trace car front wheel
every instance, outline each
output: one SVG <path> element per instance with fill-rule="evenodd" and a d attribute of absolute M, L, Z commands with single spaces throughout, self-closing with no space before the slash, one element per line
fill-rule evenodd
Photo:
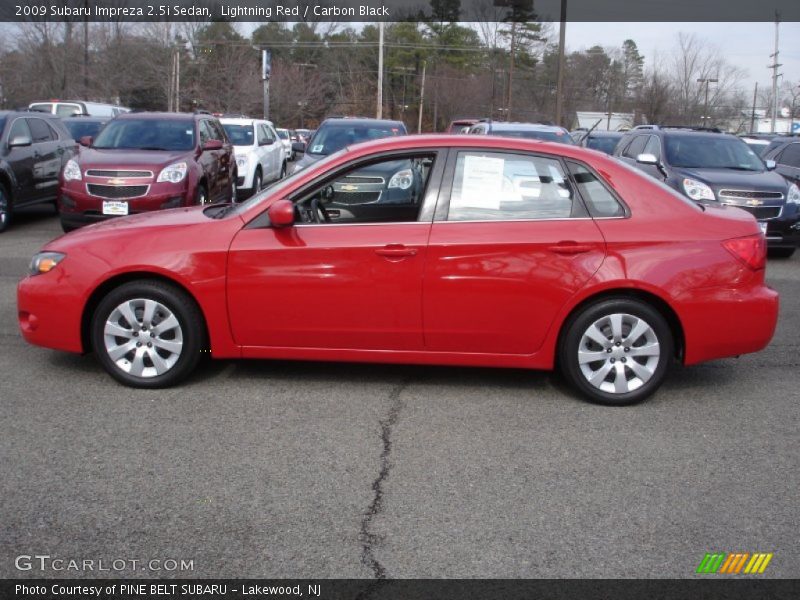
<path fill-rule="evenodd" d="M 604 300 L 588 306 L 570 320 L 564 333 L 559 354 L 559 363 L 564 376 L 571 385 L 590 400 L 600 404 L 619 406 L 640 402 L 654 393 L 663 381 L 673 355 L 674 342 L 669 326 L 663 316 L 651 306 L 639 301 L 619 298 Z"/>
<path fill-rule="evenodd" d="M 100 363 L 110 375 L 125 385 L 140 388 L 159 388 L 174 385 L 189 375 L 199 361 L 205 337 L 204 322 L 199 309 L 193 300 L 177 287 L 157 281 L 135 281 L 119 286 L 102 299 L 94 313 L 91 325 L 92 344 Z"/>

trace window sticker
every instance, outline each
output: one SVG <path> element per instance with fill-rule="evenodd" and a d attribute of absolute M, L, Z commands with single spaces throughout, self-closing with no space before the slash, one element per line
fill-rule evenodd
<path fill-rule="evenodd" d="M 471 155 L 465 155 L 464 163 L 460 202 L 461 206 L 490 209 L 499 209 L 504 186 L 504 174 L 505 160 L 501 158 Z"/>
<path fill-rule="evenodd" d="M 323 145 L 321 144 L 317 144 L 311 149 L 311 153 L 321 153 L 323 150 Z"/>

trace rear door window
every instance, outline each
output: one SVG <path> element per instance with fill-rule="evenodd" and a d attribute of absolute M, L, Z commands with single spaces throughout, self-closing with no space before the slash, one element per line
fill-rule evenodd
<path fill-rule="evenodd" d="M 60 117 L 66 117 L 83 114 L 83 112 L 80 106 L 76 104 L 60 103 L 56 105 L 56 115 Z"/>
<path fill-rule="evenodd" d="M 800 168 L 800 143 L 792 143 L 787 146 L 779 156 L 777 162 L 781 164 L 797 168 Z"/>

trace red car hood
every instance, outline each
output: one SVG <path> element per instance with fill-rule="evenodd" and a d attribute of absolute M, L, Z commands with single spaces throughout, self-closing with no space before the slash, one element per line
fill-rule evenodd
<path fill-rule="evenodd" d="M 82 148 L 79 157 L 81 168 L 110 168 L 115 169 L 135 167 L 147 167 L 151 169 L 163 167 L 186 158 L 191 155 L 191 151 L 161 151 L 139 150 L 100 150 L 92 148 Z"/>
<path fill-rule="evenodd" d="M 70 247 L 90 245 L 95 242 L 105 239 L 119 239 L 128 235 L 136 235 L 140 231 L 146 231 L 150 236 L 156 228 L 163 230 L 184 229 L 196 225 L 207 225 L 215 223 L 215 220 L 205 215 L 203 211 L 206 207 L 197 206 L 193 207 L 146 212 L 124 217 L 115 218 L 79 228 L 52 241 L 45 246 L 44 250 L 66 252 Z M 240 222 L 240 217 L 234 217 Z"/>

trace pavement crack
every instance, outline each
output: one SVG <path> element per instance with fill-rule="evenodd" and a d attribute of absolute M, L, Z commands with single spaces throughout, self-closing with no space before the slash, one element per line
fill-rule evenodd
<path fill-rule="evenodd" d="M 383 580 L 387 578 L 386 569 L 375 556 L 375 548 L 383 541 L 381 536 L 373 532 L 372 528 L 375 518 L 383 512 L 384 506 L 384 483 L 388 478 L 393 465 L 390 459 L 392 448 L 392 436 L 393 430 L 398 421 L 403 404 L 400 398 L 402 393 L 408 386 L 409 382 L 405 380 L 394 387 L 389 394 L 390 405 L 387 416 L 379 421 L 383 446 L 380 458 L 380 467 L 378 475 L 372 484 L 373 498 L 361 522 L 360 539 L 362 545 L 361 562 L 370 569 L 377 580 Z"/>

